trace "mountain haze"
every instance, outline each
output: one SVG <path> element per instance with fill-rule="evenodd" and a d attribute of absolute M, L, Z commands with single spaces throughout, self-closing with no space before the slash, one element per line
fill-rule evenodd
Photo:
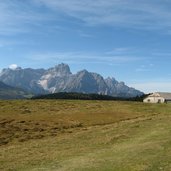
<path fill-rule="evenodd" d="M 0 75 L 0 80 L 9 85 L 22 88 L 28 91 L 30 91 L 36 94 L 41 94 L 61 92 L 70 92 L 91 93 L 110 95 L 116 97 L 133 97 L 142 95 L 143 93 L 133 88 L 128 87 L 124 82 L 119 82 L 114 78 L 109 77 L 105 79 L 99 74 L 90 72 L 86 70 L 80 71 L 73 75 L 68 65 L 62 63 L 46 70 L 44 69 L 34 69 L 28 68 L 26 69 L 18 68 L 14 70 L 10 69 L 3 69 Z"/>

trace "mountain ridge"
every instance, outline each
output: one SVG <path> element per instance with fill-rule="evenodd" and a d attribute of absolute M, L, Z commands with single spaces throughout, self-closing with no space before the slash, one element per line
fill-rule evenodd
<path fill-rule="evenodd" d="M 3 69 L 0 75 L 0 80 L 7 84 L 15 87 L 19 87 L 37 94 L 55 93 L 60 92 L 68 92 L 89 93 L 93 93 L 113 96 L 116 97 L 131 97 L 140 96 L 144 93 L 128 86 L 123 82 L 119 82 L 113 77 L 103 78 L 99 73 L 90 72 L 85 69 L 81 70 L 74 74 L 70 70 L 69 65 L 62 63 L 48 69 L 37 69 L 25 68 L 27 69 L 17 68 L 16 70 L 8 69 Z"/>

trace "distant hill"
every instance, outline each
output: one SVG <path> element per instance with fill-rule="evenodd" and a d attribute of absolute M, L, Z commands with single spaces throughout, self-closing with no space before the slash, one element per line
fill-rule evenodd
<path fill-rule="evenodd" d="M 49 93 L 68 92 L 72 92 L 92 94 L 92 93 L 99 94 L 107 95 L 115 97 L 129 98 L 143 95 L 143 92 L 127 86 L 124 82 L 118 82 L 114 77 L 103 78 L 100 74 L 87 71 L 85 69 L 80 71 L 75 74 L 71 73 L 70 69 L 68 65 L 63 63 L 48 69 L 47 70 L 43 69 L 33 69 L 29 68 L 23 69 L 19 67 L 15 69 L 9 69 L 11 68 L 3 69 L 0 75 L 0 81 L 3 81 L 4 83 L 14 87 L 19 87 L 27 91 L 32 92 L 35 94 L 45 94 Z"/>
<path fill-rule="evenodd" d="M 30 99 L 62 99 L 79 100 L 120 100 L 137 101 L 142 101 L 144 94 L 143 96 L 139 96 L 132 98 L 115 97 L 107 95 L 91 94 L 80 93 L 74 92 L 61 92 L 57 93 L 49 94 L 45 95 L 35 96 Z"/>
<path fill-rule="evenodd" d="M 0 81 L 0 99 L 20 99 L 29 98 L 33 95 L 19 88 L 17 88 L 7 85 Z"/>

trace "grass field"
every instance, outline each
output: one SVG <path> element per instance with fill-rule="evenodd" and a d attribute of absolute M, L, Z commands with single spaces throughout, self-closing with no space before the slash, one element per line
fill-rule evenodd
<path fill-rule="evenodd" d="M 61 100 L 60 100 L 17 100 L 13 101 L 0 101 L 0 170 L 5 171 L 82 171 L 167 171 L 171 171 L 171 104 L 146 104 L 134 102 L 98 101 Z"/>

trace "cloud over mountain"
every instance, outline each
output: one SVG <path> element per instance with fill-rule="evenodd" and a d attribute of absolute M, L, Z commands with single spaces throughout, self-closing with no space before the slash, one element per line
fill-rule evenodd
<path fill-rule="evenodd" d="M 8 67 L 13 70 L 17 69 L 18 65 L 17 67 L 17 64 L 12 64 Z"/>

